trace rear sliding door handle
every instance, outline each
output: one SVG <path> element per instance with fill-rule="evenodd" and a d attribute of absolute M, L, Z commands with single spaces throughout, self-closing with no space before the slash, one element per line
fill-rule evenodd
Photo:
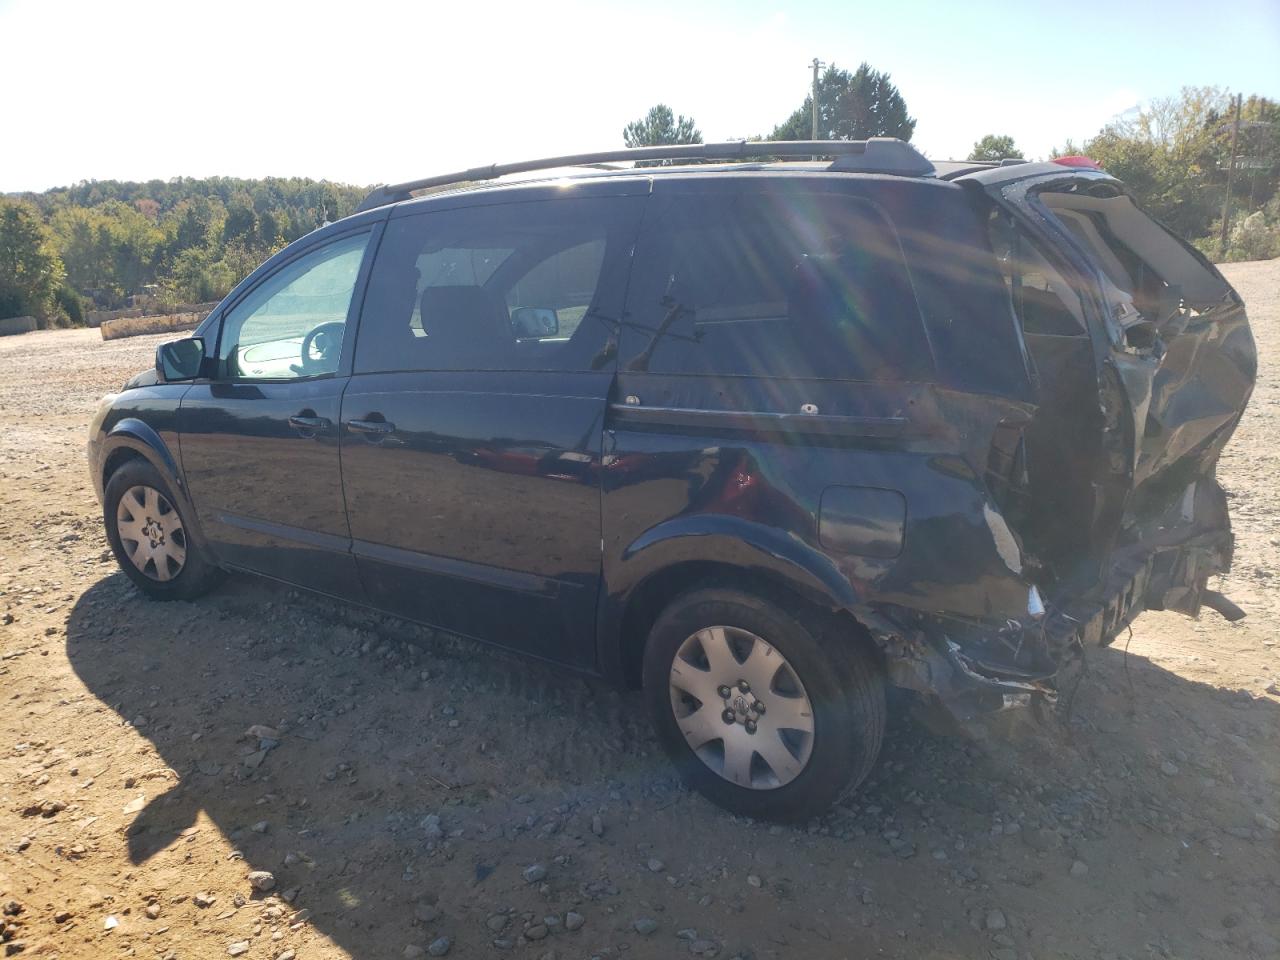
<path fill-rule="evenodd" d="M 379 420 L 353 420 L 347 422 L 347 428 L 353 432 L 374 436 L 385 436 L 395 430 L 395 423 Z"/>

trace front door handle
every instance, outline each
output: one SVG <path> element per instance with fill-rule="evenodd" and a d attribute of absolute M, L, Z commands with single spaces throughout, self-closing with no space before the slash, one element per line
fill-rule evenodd
<path fill-rule="evenodd" d="M 382 420 L 354 419 L 347 422 L 348 429 L 354 432 L 374 436 L 385 436 L 395 430 L 395 424 Z"/>
<path fill-rule="evenodd" d="M 296 415 L 289 417 L 288 422 L 291 427 L 306 435 L 312 435 L 327 432 L 331 426 L 331 422 L 328 418 L 315 416 Z"/>

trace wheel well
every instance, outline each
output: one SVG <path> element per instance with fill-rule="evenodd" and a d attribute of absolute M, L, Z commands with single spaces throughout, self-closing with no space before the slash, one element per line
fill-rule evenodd
<path fill-rule="evenodd" d="M 129 461 L 136 459 L 144 460 L 146 459 L 140 452 L 128 447 L 119 447 L 108 455 L 104 464 L 102 477 L 104 490 L 106 484 L 117 470 Z"/>
<path fill-rule="evenodd" d="M 779 578 L 731 565 L 709 561 L 691 561 L 666 568 L 652 575 L 635 588 L 628 599 L 622 621 L 620 638 L 623 675 L 628 688 L 637 689 L 641 686 L 642 666 L 645 644 L 651 628 L 666 607 L 679 595 L 697 589 L 724 587 L 743 591 L 769 600 L 801 621 L 816 634 L 834 634 L 852 638 L 854 642 L 863 643 L 879 657 L 881 653 L 864 626 L 846 610 L 834 608 L 806 595 Z"/>

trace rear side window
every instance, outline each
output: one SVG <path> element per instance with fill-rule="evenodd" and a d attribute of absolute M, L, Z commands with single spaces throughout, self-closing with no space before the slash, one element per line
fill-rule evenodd
<path fill-rule="evenodd" d="M 612 366 L 614 337 L 631 246 L 634 241 L 642 198 L 576 198 L 495 204 L 425 213 L 392 220 L 387 227 L 371 273 L 356 350 L 355 374 L 409 370 L 589 370 Z"/>
<path fill-rule="evenodd" d="M 1057 269 L 1007 213 L 998 209 L 992 211 L 989 222 L 990 240 L 1015 310 L 1025 334 L 1035 336 L 1086 337 L 1087 329 L 1079 296 L 1063 273 Z"/>
<path fill-rule="evenodd" d="M 656 197 L 638 242 L 622 342 L 622 367 L 628 371 L 682 374 L 861 380 L 917 380 L 931 377 L 932 363 L 920 313 L 894 229 L 877 209 L 865 201 L 837 194 L 744 191 L 731 193 L 681 194 Z"/>

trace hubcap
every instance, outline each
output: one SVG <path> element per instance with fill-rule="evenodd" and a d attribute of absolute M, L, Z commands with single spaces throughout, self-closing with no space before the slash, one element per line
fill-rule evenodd
<path fill-rule="evenodd" d="M 720 776 L 740 786 L 753 789 L 773 789 L 791 782 L 805 769 L 812 751 L 814 730 L 812 705 L 801 681 L 784 656 L 758 636 L 733 626 L 710 626 L 688 637 L 677 651 L 670 672 L 670 695 L 675 719 L 688 744 L 701 761 Z"/>
<path fill-rule="evenodd" d="M 117 510 L 116 528 L 124 551 L 136 568 L 148 578 L 158 581 L 169 581 L 180 573 L 185 563 L 186 551 L 186 539 L 180 516 L 168 499 L 161 492 L 149 486 L 139 485 L 128 489 L 120 499 Z"/>

